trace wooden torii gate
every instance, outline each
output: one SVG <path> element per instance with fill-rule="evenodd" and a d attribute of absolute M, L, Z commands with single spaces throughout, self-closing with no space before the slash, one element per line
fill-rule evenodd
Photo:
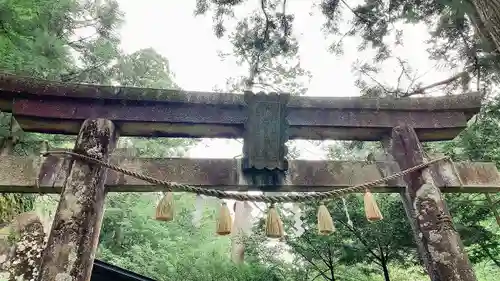
<path fill-rule="evenodd" d="M 12 113 L 23 130 L 33 132 L 79 134 L 73 151 L 159 178 L 201 187 L 235 191 L 255 190 L 288 192 L 293 191 L 309 192 L 331 190 L 378 179 L 427 161 L 419 141 L 452 140 L 466 125 L 468 120 L 480 110 L 481 94 L 473 93 L 454 96 L 398 99 L 297 97 L 284 94 L 243 94 L 207 93 L 60 83 L 0 74 L 0 110 Z M 137 192 L 160 191 L 164 187 L 153 185 L 77 159 L 66 159 L 50 156 L 43 159 L 37 156 L 20 157 L 6 154 L 0 158 L 0 192 L 62 193 L 41 264 L 39 280 L 62 280 L 85 281 L 89 279 L 99 236 L 106 192 Z M 372 191 L 401 193 L 420 253 L 432 281 L 471 281 L 476 279 L 458 234 L 454 228 L 440 192 L 467 192 L 492 193 L 500 191 L 500 175 L 493 163 L 442 163 L 376 187 Z M 118 136 L 210 137 L 244 138 L 243 159 L 194 159 L 172 158 L 156 159 L 140 158 L 130 159 L 113 152 Z M 321 161 L 287 161 L 285 142 L 290 139 L 382 141 L 386 150 L 384 157 L 370 162 Z"/>

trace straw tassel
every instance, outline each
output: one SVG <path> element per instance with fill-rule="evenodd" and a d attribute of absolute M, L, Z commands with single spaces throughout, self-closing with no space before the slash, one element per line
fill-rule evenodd
<path fill-rule="evenodd" d="M 161 221 L 169 221 L 173 220 L 174 211 L 173 196 L 172 192 L 166 192 L 163 197 L 158 204 L 156 210 L 156 218 L 154 219 Z"/>
<path fill-rule="evenodd" d="M 378 221 L 383 219 L 383 217 L 372 193 L 368 190 L 366 190 L 364 196 L 364 202 L 365 212 L 367 220 L 371 222 Z"/>
<path fill-rule="evenodd" d="M 333 220 L 327 208 L 324 204 L 325 203 L 321 202 L 319 207 L 317 216 L 318 220 L 318 228 L 319 234 L 323 235 L 327 235 L 333 233 L 335 230 L 334 223 L 333 225 Z"/>
<path fill-rule="evenodd" d="M 229 209 L 226 202 L 222 202 L 219 211 L 219 215 L 217 220 L 216 233 L 219 235 L 229 235 L 231 232 L 232 224 L 232 220 Z"/>
<path fill-rule="evenodd" d="M 283 224 L 275 207 L 273 202 L 273 204 L 271 204 L 268 211 L 268 215 L 266 221 L 266 236 L 270 238 L 280 238 L 284 236 Z"/>

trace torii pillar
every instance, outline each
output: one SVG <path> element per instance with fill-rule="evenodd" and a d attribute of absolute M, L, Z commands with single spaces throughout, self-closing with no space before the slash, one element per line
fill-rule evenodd
<path fill-rule="evenodd" d="M 438 176 L 435 169 L 429 167 L 405 176 L 404 180 L 407 186 L 402 198 L 415 235 L 421 257 L 432 281 L 477 281 L 476 277 L 459 235 L 454 226 L 450 215 L 440 190 L 437 185 Z M 406 126 L 400 126 L 393 129 L 391 137 L 385 144 L 385 148 L 392 156 L 402 170 L 418 165 L 426 161 L 423 149 L 413 128 Z"/>
<path fill-rule="evenodd" d="M 46 248 L 43 253 L 38 281 L 59 280 L 86 281 L 90 280 L 94 260 L 103 216 L 105 195 L 106 168 L 90 163 L 84 162 L 79 159 L 75 159 L 70 166 L 70 171 L 63 188 Z M 105 119 L 85 120 L 81 127 L 75 146 L 75 152 L 101 160 L 106 161 L 114 148 L 117 137 L 114 124 L 110 121 Z"/>

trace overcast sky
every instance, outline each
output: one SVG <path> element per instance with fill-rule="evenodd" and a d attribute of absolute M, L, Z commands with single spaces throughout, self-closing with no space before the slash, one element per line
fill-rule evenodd
<path fill-rule="evenodd" d="M 212 29 L 212 18 L 210 14 L 205 17 L 194 17 L 195 0 L 119 0 L 121 9 L 125 12 L 125 24 L 122 30 L 122 42 L 125 51 L 132 52 L 142 48 L 152 47 L 167 58 L 175 75 L 175 80 L 184 90 L 210 91 L 215 87 L 221 88 L 225 86 L 226 80 L 236 74 L 245 74 L 247 69 L 242 69 L 231 61 L 221 61 L 217 54 L 217 50 L 227 50 L 229 46 L 227 40 L 215 38 Z M 302 67 L 312 72 L 312 79 L 307 94 L 311 96 L 352 96 L 359 95 L 359 91 L 354 85 L 355 78 L 351 71 L 352 63 L 358 59 L 369 61 L 370 57 L 369 52 L 359 53 L 356 47 L 359 41 L 353 38 L 344 39 L 345 53 L 341 58 L 328 52 L 328 45 L 335 41 L 326 38 L 320 29 L 324 19 L 317 7 L 313 9 L 312 4 L 321 1 L 289 0 L 287 10 L 295 15 L 294 31 L 299 41 Z M 406 26 L 404 32 L 408 35 L 404 39 L 405 45 L 397 49 L 396 54 L 401 57 L 410 61 L 412 67 L 422 73 L 427 72 L 420 81 L 427 85 L 448 77 L 450 73 L 432 71 L 434 63 L 428 60 L 424 42 L 428 35 L 425 26 Z M 241 155 L 241 144 L 235 141 L 221 140 L 205 141 L 189 153 L 191 157 L 226 158 Z M 378 79 L 383 82 L 392 83 L 396 81 L 399 69 L 393 60 L 385 65 L 384 72 Z M 324 158 L 322 150 L 306 142 L 300 142 L 304 147 L 302 158 Z M 239 14 L 251 12 L 252 7 L 239 8 Z M 259 1 L 249 1 L 251 5 L 256 5 Z M 348 1 L 354 7 L 357 1 Z"/>

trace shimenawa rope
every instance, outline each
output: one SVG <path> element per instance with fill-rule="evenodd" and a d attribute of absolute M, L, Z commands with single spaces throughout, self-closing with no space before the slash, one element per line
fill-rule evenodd
<path fill-rule="evenodd" d="M 449 159 L 449 157 L 443 157 L 434 159 L 407 169 L 389 176 L 373 181 L 341 189 L 323 192 L 279 195 L 254 195 L 231 193 L 219 190 L 202 188 L 188 185 L 161 180 L 139 173 L 122 168 L 88 156 L 73 152 L 65 151 L 48 151 L 41 154 L 44 156 L 53 155 L 67 155 L 79 158 L 83 160 L 88 161 L 101 166 L 148 182 L 153 184 L 165 186 L 167 191 L 178 191 L 194 193 L 212 197 L 216 197 L 222 199 L 231 199 L 239 201 L 248 201 L 272 203 L 299 202 L 324 200 L 339 197 L 346 194 L 357 192 L 361 192 L 365 190 L 387 181 L 395 179 L 427 167 L 435 163 Z"/>

